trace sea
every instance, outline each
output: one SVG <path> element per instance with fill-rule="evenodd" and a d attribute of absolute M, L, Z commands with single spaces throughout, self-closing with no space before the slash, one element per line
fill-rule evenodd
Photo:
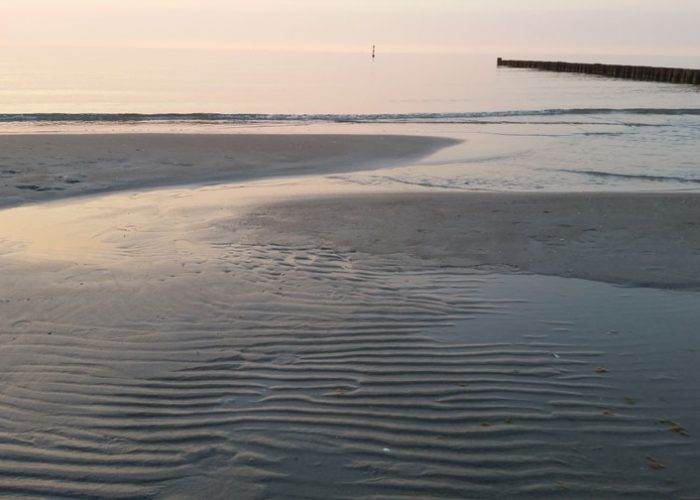
<path fill-rule="evenodd" d="M 374 59 L 370 51 L 346 53 L 113 48 L 36 48 L 0 49 L 0 133 L 173 132 L 236 133 L 244 132 L 295 133 L 329 132 L 342 133 L 441 135 L 459 138 L 464 142 L 410 168 L 366 175 L 362 182 L 411 184 L 449 189 L 499 191 L 693 191 L 700 189 L 700 86 L 618 80 L 601 77 L 496 67 L 496 55 L 383 53 L 380 46 Z M 528 54 L 527 58 L 700 68 L 700 57 Z"/>

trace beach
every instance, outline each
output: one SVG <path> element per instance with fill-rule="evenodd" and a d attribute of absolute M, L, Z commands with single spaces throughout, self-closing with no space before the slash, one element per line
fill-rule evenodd
<path fill-rule="evenodd" d="M 200 183 L 232 182 L 282 176 L 312 174 L 328 174 L 353 168 L 371 168 L 372 164 L 386 166 L 407 161 L 453 143 L 451 139 L 392 136 L 341 136 L 330 134 L 190 134 L 150 133 L 50 134 L 17 134 L 0 136 L 2 151 L 0 158 L 0 194 L 3 206 L 122 190 Z"/>
<path fill-rule="evenodd" d="M 698 493 L 699 365 L 700 339 L 696 334 L 700 280 L 700 195 L 693 192 L 478 192 L 415 184 L 365 182 L 378 170 L 435 167 L 437 157 L 460 141 L 439 135 L 241 134 L 63 134 L 0 135 L 0 262 L 0 349 L 3 389 L 0 399 L 0 491 L 20 497 L 181 498 L 691 498 Z"/>

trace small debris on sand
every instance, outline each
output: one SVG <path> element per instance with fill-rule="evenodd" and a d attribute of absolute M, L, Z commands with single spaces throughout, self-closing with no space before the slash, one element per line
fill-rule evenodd
<path fill-rule="evenodd" d="M 676 422 L 669 419 L 664 418 L 657 421 L 658 424 L 667 426 L 669 431 L 674 432 L 681 435 L 685 437 L 689 436 L 688 430 Z"/>
<path fill-rule="evenodd" d="M 660 470 L 665 469 L 665 466 L 659 462 L 652 456 L 647 456 L 646 458 L 648 466 L 653 469 L 656 470 Z"/>

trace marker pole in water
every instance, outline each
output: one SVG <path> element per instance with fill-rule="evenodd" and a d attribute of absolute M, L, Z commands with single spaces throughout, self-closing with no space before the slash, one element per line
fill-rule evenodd
<path fill-rule="evenodd" d="M 372 59 L 375 59 L 375 45 L 373 45 L 372 48 Z"/>

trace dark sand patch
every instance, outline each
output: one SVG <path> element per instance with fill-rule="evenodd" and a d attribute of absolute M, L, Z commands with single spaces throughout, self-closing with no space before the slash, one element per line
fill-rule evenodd
<path fill-rule="evenodd" d="M 700 224 L 695 220 L 700 210 L 700 196 L 692 194 L 634 194 L 600 193 L 533 194 L 501 193 L 413 193 L 409 194 L 373 194 L 290 202 L 269 206 L 257 211 L 262 241 L 295 241 L 295 232 L 313 236 L 319 241 L 374 254 L 407 254 L 422 258 L 438 260 L 444 264 L 472 267 L 503 267 L 540 274 L 582 278 L 635 286 L 700 289 Z"/>

